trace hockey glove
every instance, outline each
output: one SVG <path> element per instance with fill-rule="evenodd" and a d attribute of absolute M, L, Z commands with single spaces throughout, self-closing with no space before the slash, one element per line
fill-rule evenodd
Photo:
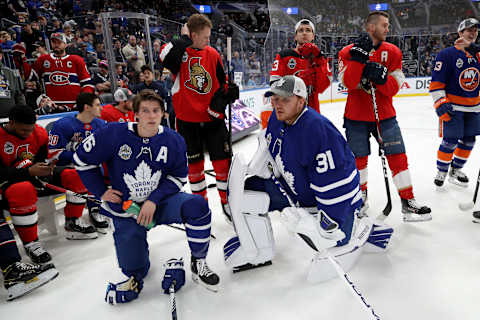
<path fill-rule="evenodd" d="M 369 54 L 370 52 L 373 48 L 373 44 L 368 34 L 363 34 L 358 38 L 354 41 L 354 45 L 353 46 L 350 50 L 349 52 L 351 57 L 351 60 L 359 62 L 365 64 L 369 59 Z"/>
<path fill-rule="evenodd" d="M 219 88 L 214 94 L 211 101 L 210 105 L 207 109 L 208 114 L 210 115 L 213 120 L 224 120 L 225 118 L 225 112 L 226 106 L 228 102 L 225 92 L 223 88 Z"/>
<path fill-rule="evenodd" d="M 162 287 L 165 294 L 169 294 L 169 289 L 172 284 L 174 284 L 174 289 L 176 293 L 185 283 L 185 274 L 183 258 L 177 259 L 173 258 L 168 260 L 164 266 L 165 268 L 165 273 L 164 277 L 162 281 Z"/>
<path fill-rule="evenodd" d="M 446 98 L 442 98 L 438 100 L 437 101 L 434 106 L 436 110 L 435 110 L 440 119 L 444 121 L 449 121 L 451 120 L 451 116 L 453 112 L 453 108 L 451 104 L 448 102 Z"/>
<path fill-rule="evenodd" d="M 364 68 L 362 75 L 362 77 L 367 79 L 378 85 L 382 85 L 386 83 L 388 78 L 388 69 L 384 66 L 376 62 L 372 62 L 371 61 L 367 62 Z"/>
<path fill-rule="evenodd" d="M 16 163 L 15 164 L 14 166 L 18 169 L 27 168 L 33 165 L 32 161 L 28 159 L 24 159 Z"/>
<path fill-rule="evenodd" d="M 119 303 L 125 303 L 133 300 L 137 298 L 143 287 L 143 280 L 138 281 L 132 276 L 127 280 L 123 281 L 116 284 L 110 283 L 108 284 L 105 297 L 105 302 L 113 305 Z"/>
<path fill-rule="evenodd" d="M 313 43 L 307 43 L 298 49 L 298 50 L 301 55 L 306 58 L 312 57 L 315 58 L 323 55 L 320 49 Z"/>
<path fill-rule="evenodd" d="M 232 82 L 229 82 L 228 86 L 228 90 L 226 96 L 228 103 L 234 103 L 238 98 L 239 100 L 239 89 L 238 85 Z"/>

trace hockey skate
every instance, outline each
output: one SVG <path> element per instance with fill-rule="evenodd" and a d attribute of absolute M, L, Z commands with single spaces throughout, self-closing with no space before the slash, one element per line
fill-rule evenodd
<path fill-rule="evenodd" d="M 401 199 L 402 207 L 402 212 L 404 215 L 403 222 L 414 222 L 427 221 L 432 220 L 431 212 L 430 208 L 426 206 L 422 206 L 418 205 L 418 204 L 414 198 L 410 199 Z"/>
<path fill-rule="evenodd" d="M 41 243 L 37 240 L 29 243 L 24 246 L 27 255 L 29 256 L 33 263 L 41 264 L 44 263 L 51 261 L 51 255 L 42 247 Z"/>
<path fill-rule="evenodd" d="M 464 188 L 467 188 L 469 180 L 467 176 L 461 171 L 461 168 L 457 168 L 451 167 L 449 174 L 449 182 Z"/>
<path fill-rule="evenodd" d="M 475 223 L 480 223 L 480 211 L 474 211 L 473 214 L 473 220 L 471 220 Z"/>
<path fill-rule="evenodd" d="M 191 259 L 191 265 L 192 277 L 193 281 L 204 286 L 209 290 L 216 292 L 218 291 L 219 278 L 217 274 L 210 270 L 206 262 L 206 258 L 196 258 L 192 256 Z"/>
<path fill-rule="evenodd" d="M 88 208 L 89 213 L 89 217 L 91 222 L 95 228 L 97 232 L 104 234 L 106 234 L 110 225 L 107 217 L 106 217 L 100 213 L 100 208 L 98 207 L 90 207 L 92 208 Z"/>
<path fill-rule="evenodd" d="M 443 171 L 438 171 L 436 176 L 434 180 L 434 184 L 438 187 L 436 188 L 441 188 L 444 184 L 445 179 L 447 174 L 447 172 Z"/>
<path fill-rule="evenodd" d="M 45 284 L 58 276 L 58 270 L 56 270 L 53 264 L 42 265 L 19 262 L 15 262 L 7 267 L 5 270 L 2 270 L 4 278 L 4 285 L 8 292 L 8 296 L 7 301 L 11 301 L 24 295 Z"/>
<path fill-rule="evenodd" d="M 94 226 L 85 224 L 81 219 L 77 218 L 66 218 L 65 225 L 65 235 L 66 239 L 73 240 L 96 239 L 98 236 Z"/>

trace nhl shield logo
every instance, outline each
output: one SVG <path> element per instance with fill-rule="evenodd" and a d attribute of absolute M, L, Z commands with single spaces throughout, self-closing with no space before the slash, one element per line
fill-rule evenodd
<path fill-rule="evenodd" d="M 50 62 L 47 60 L 45 60 L 43 64 L 44 68 L 48 69 L 50 66 Z"/>
<path fill-rule="evenodd" d="M 4 152 L 7 154 L 13 154 L 14 150 L 14 145 L 12 143 L 7 141 L 4 146 Z"/>
<path fill-rule="evenodd" d="M 463 67 L 463 60 L 459 58 L 458 58 L 456 62 L 456 67 L 460 69 L 461 68 Z"/>
<path fill-rule="evenodd" d="M 294 69 L 296 66 L 296 62 L 294 58 L 292 58 L 288 61 L 287 65 L 290 69 Z"/>
<path fill-rule="evenodd" d="M 119 150 L 118 155 L 121 159 L 125 160 L 129 160 L 132 154 L 132 150 L 129 145 L 125 144 L 121 146 Z"/>

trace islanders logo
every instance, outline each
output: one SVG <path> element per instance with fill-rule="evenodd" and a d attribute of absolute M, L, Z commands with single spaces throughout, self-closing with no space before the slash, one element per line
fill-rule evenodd
<path fill-rule="evenodd" d="M 201 57 L 192 57 L 189 62 L 189 79 L 185 83 L 186 88 L 194 91 L 200 94 L 205 94 L 209 93 L 212 87 L 212 80 L 211 76 L 200 63 Z"/>
<path fill-rule="evenodd" d="M 462 71 L 459 77 L 459 84 L 462 89 L 470 92 L 476 90 L 479 84 L 480 78 L 479 80 L 480 74 L 480 73 L 478 69 L 473 67 L 470 67 Z"/>

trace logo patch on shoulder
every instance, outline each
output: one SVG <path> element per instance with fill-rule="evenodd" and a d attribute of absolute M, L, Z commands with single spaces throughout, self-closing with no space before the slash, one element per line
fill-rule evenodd
<path fill-rule="evenodd" d="M 126 144 L 125 144 L 121 146 L 119 150 L 118 155 L 121 159 L 125 160 L 129 160 L 132 154 L 132 150 L 130 146 Z"/>
<path fill-rule="evenodd" d="M 456 67 L 459 68 L 459 69 L 463 67 L 463 60 L 460 58 L 458 58 L 456 62 Z"/>
<path fill-rule="evenodd" d="M 48 69 L 50 66 L 50 62 L 47 60 L 45 60 L 43 64 L 44 68 Z"/>
<path fill-rule="evenodd" d="M 4 145 L 4 152 L 7 154 L 13 154 L 14 150 L 14 145 L 10 142 L 7 141 Z"/>
<path fill-rule="evenodd" d="M 296 66 L 296 60 L 293 58 L 292 58 L 288 61 L 287 65 L 290 69 L 294 69 Z"/>
<path fill-rule="evenodd" d="M 185 51 L 182 57 L 182 62 L 184 62 L 184 63 L 188 61 L 188 53 L 186 52 Z"/>

